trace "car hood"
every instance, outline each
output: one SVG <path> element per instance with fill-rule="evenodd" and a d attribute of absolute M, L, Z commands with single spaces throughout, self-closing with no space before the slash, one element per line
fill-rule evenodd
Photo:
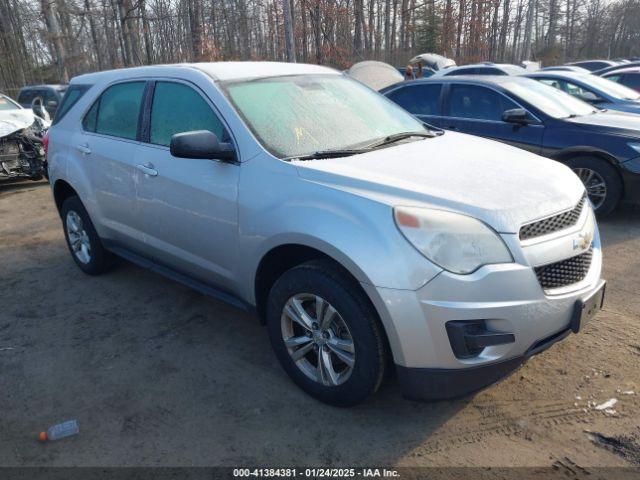
<path fill-rule="evenodd" d="M 391 206 L 402 205 L 442 209 L 462 213 L 480 219 L 502 233 L 516 233 L 522 224 L 573 207 L 582 195 L 584 188 L 577 176 L 567 167 L 559 163 L 498 142 L 458 133 L 449 132 L 439 137 L 415 141 L 348 157 L 306 161 L 293 161 L 303 179 L 364 196 Z"/>
<path fill-rule="evenodd" d="M 12 110 L 4 110 L 0 111 L 0 138 L 7 136 L 19 130 L 21 130 L 30 126 L 35 122 L 35 115 L 31 110 L 23 109 L 14 109 Z"/>
<path fill-rule="evenodd" d="M 567 119 L 565 120 L 577 126 L 594 130 L 600 133 L 609 133 L 633 137 L 640 138 L 640 115 L 618 111 L 608 110 L 603 112 Z"/>
<path fill-rule="evenodd" d="M 599 107 L 612 111 L 616 111 L 632 113 L 636 114 L 640 112 L 640 102 L 634 101 L 625 101 L 627 102 L 611 103 L 607 103 Z"/>

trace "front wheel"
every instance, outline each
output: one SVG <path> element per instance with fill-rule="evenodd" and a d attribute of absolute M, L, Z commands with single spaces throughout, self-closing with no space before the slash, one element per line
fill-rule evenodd
<path fill-rule="evenodd" d="M 613 211 L 619 202 L 622 195 L 622 182 L 618 173 L 614 167 L 602 158 L 588 157 L 576 157 L 568 161 L 567 164 L 581 180 L 585 187 L 588 197 L 592 204 L 597 215 L 601 217 L 607 215 Z"/>
<path fill-rule="evenodd" d="M 271 342 L 277 357 L 283 367 L 296 384 L 313 397 L 328 404 L 339 406 L 350 406 L 361 402 L 377 390 L 383 378 L 385 365 L 385 350 L 382 332 L 376 313 L 364 295 L 350 278 L 328 261 L 311 261 L 293 268 L 282 275 L 273 286 L 269 295 L 267 311 L 267 324 Z"/>

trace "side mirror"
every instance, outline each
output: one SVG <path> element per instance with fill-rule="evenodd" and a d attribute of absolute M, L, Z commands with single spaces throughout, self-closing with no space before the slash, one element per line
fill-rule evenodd
<path fill-rule="evenodd" d="M 175 134 L 171 137 L 170 148 L 171 155 L 181 158 L 200 159 L 216 159 L 228 161 L 235 161 L 235 153 L 230 143 L 221 143 L 215 134 L 207 130 L 201 130 L 197 131 L 192 131 Z"/>
<path fill-rule="evenodd" d="M 519 108 L 505 110 L 502 115 L 502 120 L 505 122 L 519 124 L 523 125 L 528 124 L 535 123 L 535 121 L 529 117 L 528 113 L 525 109 Z"/>
<path fill-rule="evenodd" d="M 36 97 L 31 104 L 31 108 L 34 114 L 44 120 L 48 122 L 50 121 L 50 116 L 43 104 L 43 101 L 41 97 Z"/>

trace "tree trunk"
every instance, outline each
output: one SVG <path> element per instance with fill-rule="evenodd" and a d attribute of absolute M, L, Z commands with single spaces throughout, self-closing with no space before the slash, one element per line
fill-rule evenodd
<path fill-rule="evenodd" d="M 286 58 L 288 62 L 296 62 L 296 54 L 294 45 L 293 30 L 293 24 L 291 10 L 291 5 L 290 0 L 282 0 L 284 21 L 285 44 L 286 54 Z"/>
<path fill-rule="evenodd" d="M 41 0 L 42 13 L 44 17 L 46 26 L 54 49 L 52 57 L 54 57 L 57 69 L 58 78 L 61 83 L 69 83 L 69 77 L 66 65 L 66 53 L 61 38 L 60 29 L 54 8 L 56 5 L 48 0 Z"/>

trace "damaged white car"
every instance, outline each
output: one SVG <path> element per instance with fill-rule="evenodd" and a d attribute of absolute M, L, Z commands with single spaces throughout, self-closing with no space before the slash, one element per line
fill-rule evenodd
<path fill-rule="evenodd" d="M 0 95 L 0 180 L 19 177 L 28 178 L 34 180 L 39 180 L 46 174 L 45 151 L 43 145 L 43 139 L 50 125 L 48 116 L 36 101 L 33 110 L 25 109 L 5 95 Z M 35 112 L 41 112 L 39 117 Z"/>

